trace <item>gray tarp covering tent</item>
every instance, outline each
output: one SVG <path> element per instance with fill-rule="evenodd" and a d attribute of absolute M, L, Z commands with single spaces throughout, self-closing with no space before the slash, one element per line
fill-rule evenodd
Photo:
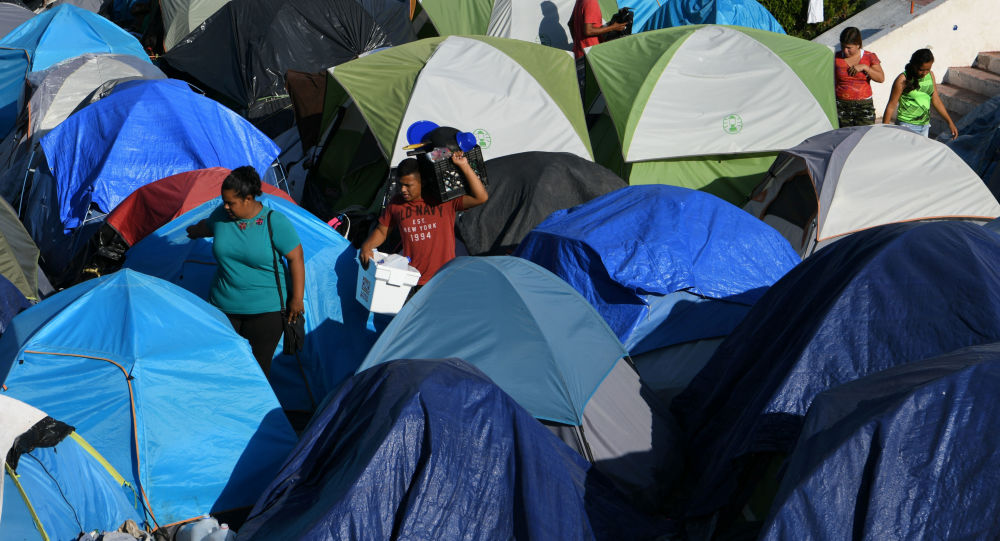
<path fill-rule="evenodd" d="M 610 192 L 626 186 L 625 182 L 607 168 L 570 153 L 526 152 L 492 159 L 486 162 L 490 197 L 486 204 L 464 212 L 456 224 L 456 229 L 471 255 L 505 255 L 513 251 L 525 236 L 553 212 L 578 205 Z"/>
<path fill-rule="evenodd" d="M 894 126 L 875 125 L 839 129 L 816 135 L 779 154 L 764 179 L 754 190 L 744 210 L 760 218 L 783 234 L 803 257 L 851 233 L 890 223 L 947 218 L 985 221 L 1000 216 L 1000 205 L 973 170 L 945 145 Z"/>
<path fill-rule="evenodd" d="M 35 15 L 33 12 L 19 5 L 8 3 L 0 3 L 0 38 L 6 35 L 15 28 Z"/>
<path fill-rule="evenodd" d="M 40 284 L 44 294 L 50 292 L 51 288 L 38 266 L 39 250 L 22 224 L 19 220 L 15 211 L 6 201 L 0 199 L 0 274 L 6 278 L 27 298 L 31 300 L 38 300 Z"/>
<path fill-rule="evenodd" d="M 447 264 L 407 303 L 386 328 L 358 370 L 396 359 L 458 356 L 480 369 L 534 416 L 548 423 L 561 439 L 590 460 L 620 488 L 640 503 L 659 505 L 680 469 L 675 424 L 649 389 L 643 385 L 626 352 L 609 327 L 583 297 L 555 275 L 525 259 L 502 257 L 460 257 Z"/>
<path fill-rule="evenodd" d="M 167 77 L 154 65 L 130 55 L 99 53 L 87 53 L 60 62 L 42 71 L 30 74 L 28 80 L 34 88 L 29 102 L 27 134 L 34 142 L 68 117 L 93 91 L 109 81 L 120 79 L 162 79 Z"/>

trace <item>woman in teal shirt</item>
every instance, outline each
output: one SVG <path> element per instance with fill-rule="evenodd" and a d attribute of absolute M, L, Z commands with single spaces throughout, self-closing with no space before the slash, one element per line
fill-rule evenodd
<path fill-rule="evenodd" d="M 234 170 L 224 179 L 221 189 L 222 203 L 208 218 L 186 229 L 190 238 L 214 237 L 213 252 L 218 265 L 209 300 L 227 315 L 238 334 L 249 340 L 254 356 L 267 376 L 272 358 L 283 331 L 282 311 L 286 310 L 288 321 L 292 322 L 303 315 L 304 261 L 300 240 L 291 223 L 283 214 L 264 207 L 255 197 L 262 195 L 260 178 L 252 166 L 244 166 Z M 287 306 L 281 306 L 278 287 L 275 280 L 274 248 L 287 259 L 292 286 L 287 288 L 284 266 L 279 263 L 277 267 L 282 289 L 280 298 L 287 299 Z M 269 235 L 268 220 L 273 233 Z"/>
<path fill-rule="evenodd" d="M 891 94 L 883 115 L 883 123 L 891 124 L 895 115 L 897 124 L 925 137 L 929 136 L 931 105 L 946 120 L 953 138 L 958 137 L 958 131 L 936 91 L 934 74 L 931 70 L 934 59 L 930 49 L 921 49 L 914 52 L 904 71 L 894 81 Z"/>

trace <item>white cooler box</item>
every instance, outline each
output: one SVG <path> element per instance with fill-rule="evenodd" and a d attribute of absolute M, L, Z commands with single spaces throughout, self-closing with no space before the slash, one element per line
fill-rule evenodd
<path fill-rule="evenodd" d="M 370 261 L 367 271 L 359 262 L 359 267 L 356 297 L 359 302 L 372 312 L 384 314 L 397 314 L 402 307 L 412 287 L 418 283 L 420 276 L 420 272 L 405 263 L 409 262 L 404 256 L 388 255 L 374 251 L 374 256 Z"/>

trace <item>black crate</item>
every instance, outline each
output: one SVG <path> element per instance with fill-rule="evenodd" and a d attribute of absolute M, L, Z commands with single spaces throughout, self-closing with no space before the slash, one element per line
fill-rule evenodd
<path fill-rule="evenodd" d="M 435 188 L 440 201 L 445 202 L 467 194 L 468 188 L 463 175 L 449 158 L 445 158 L 433 163 L 434 182 L 425 182 L 425 186 Z M 464 154 L 474 172 L 478 175 L 484 186 L 488 185 L 485 163 L 481 149 L 478 145 Z"/>

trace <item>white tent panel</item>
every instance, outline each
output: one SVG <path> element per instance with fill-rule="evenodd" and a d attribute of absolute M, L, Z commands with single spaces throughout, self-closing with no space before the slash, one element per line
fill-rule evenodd
<path fill-rule="evenodd" d="M 495 0 L 487 35 L 528 41 L 565 50 L 572 50 L 572 40 L 569 34 L 568 22 L 575 4 L 575 0 Z"/>
<path fill-rule="evenodd" d="M 678 49 L 659 77 L 637 124 L 625 158 L 630 162 L 692 156 L 780 151 L 794 146 L 808 137 L 834 128 L 819 103 L 790 67 L 768 48 L 738 30 L 715 26 L 707 26 L 692 33 Z"/>
<path fill-rule="evenodd" d="M 452 36 L 443 41 L 437 48 L 418 77 L 392 151 L 390 164 L 394 166 L 405 157 L 406 127 L 418 120 L 429 120 L 437 124 L 475 133 L 480 142 L 486 160 L 526 151 L 567 152 L 592 160 L 591 155 L 570 122 L 553 99 L 536 80 L 515 61 L 503 53 L 479 40 Z"/>
<path fill-rule="evenodd" d="M 968 165 L 944 144 L 900 129 L 886 126 L 870 129 L 850 153 L 838 179 L 826 179 L 822 190 L 835 189 L 829 209 L 821 209 L 817 234 L 820 240 L 889 223 L 941 217 L 969 217 L 992 218 L 1000 216 L 1000 205 L 982 181 Z"/>
<path fill-rule="evenodd" d="M 5 396 L 0 396 L 0 451 L 5 458 L 14 443 L 15 439 L 46 417 L 45 413 L 25 403 Z M 0 472 L 0 512 L 3 508 L 3 472 Z"/>

